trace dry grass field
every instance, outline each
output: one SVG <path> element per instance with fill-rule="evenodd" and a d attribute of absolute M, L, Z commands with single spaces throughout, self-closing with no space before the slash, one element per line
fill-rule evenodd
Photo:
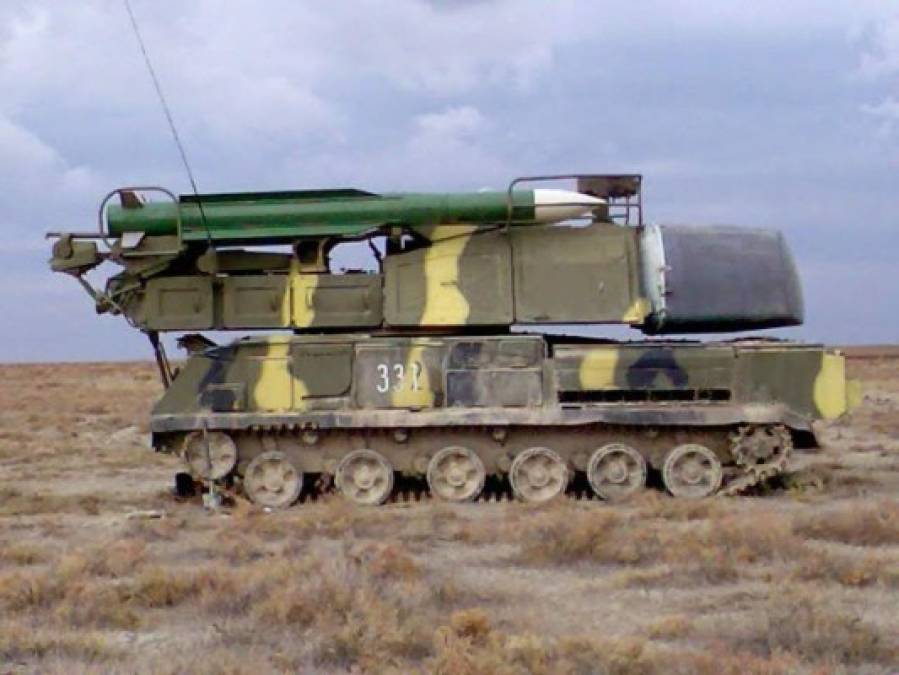
<path fill-rule="evenodd" d="M 865 404 L 849 419 L 822 429 L 823 451 L 797 454 L 786 484 L 765 496 L 685 502 L 650 492 L 623 506 L 569 500 L 539 508 L 513 503 L 446 504 L 401 502 L 377 509 L 353 509 L 334 497 L 269 515 L 242 503 L 218 513 L 205 512 L 198 500 L 175 501 L 169 491 L 177 460 L 151 453 L 145 445 L 146 415 L 160 389 L 151 364 L 0 365 L 0 673 L 29 672 L 265 673 L 270 672 L 595 673 L 886 673 L 899 671 L 899 348 L 853 350 L 850 371 L 865 381 Z M 148 509 L 163 512 L 159 519 L 133 517 Z"/>

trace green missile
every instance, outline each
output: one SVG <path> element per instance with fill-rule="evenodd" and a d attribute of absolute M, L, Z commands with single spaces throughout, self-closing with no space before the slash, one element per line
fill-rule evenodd
<path fill-rule="evenodd" d="M 363 236 L 386 226 L 399 226 L 412 229 L 441 225 L 473 225 L 508 222 L 515 225 L 557 222 L 585 215 L 606 202 L 592 196 L 567 190 L 545 189 L 515 191 L 511 193 L 511 215 L 508 193 L 495 191 L 471 193 L 399 193 L 377 194 L 351 189 L 334 190 L 219 194 L 180 197 L 178 203 L 168 202 L 141 203 L 132 195 L 121 204 L 111 204 L 106 209 L 107 230 L 110 237 L 119 237 L 127 233 L 141 233 L 151 236 L 180 234 L 183 241 L 201 241 L 210 239 L 218 243 L 245 243 L 272 244 L 306 237 L 315 238 L 334 236 L 349 238 Z"/>

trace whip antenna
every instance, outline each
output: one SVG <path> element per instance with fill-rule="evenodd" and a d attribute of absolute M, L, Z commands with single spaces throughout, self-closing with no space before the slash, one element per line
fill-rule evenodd
<path fill-rule="evenodd" d="M 196 182 L 185 150 L 179 135 L 170 109 L 152 63 L 147 49 L 139 29 L 137 21 L 129 0 L 122 0 L 129 17 L 132 27 L 146 66 L 155 89 L 173 138 L 178 150 L 199 209 L 202 224 L 206 232 L 208 244 L 212 247 L 213 243 Z"/>

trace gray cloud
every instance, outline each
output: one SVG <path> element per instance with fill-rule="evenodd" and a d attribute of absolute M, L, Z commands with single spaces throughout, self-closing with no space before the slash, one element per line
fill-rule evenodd
<path fill-rule="evenodd" d="M 876 102 L 863 104 L 860 109 L 880 122 L 879 133 L 888 142 L 895 142 L 897 138 L 896 132 L 899 128 L 899 16 L 895 16 L 889 20 L 871 26 L 861 40 L 865 47 L 861 59 L 859 71 L 862 76 L 874 82 L 886 83 L 889 89 L 887 95 L 882 95 Z M 899 156 L 896 156 L 896 163 L 899 164 Z"/>
<path fill-rule="evenodd" d="M 861 58 L 860 69 L 864 75 L 874 78 L 899 74 L 899 17 L 895 16 L 886 20 L 870 26 L 864 40 L 867 44 Z"/>

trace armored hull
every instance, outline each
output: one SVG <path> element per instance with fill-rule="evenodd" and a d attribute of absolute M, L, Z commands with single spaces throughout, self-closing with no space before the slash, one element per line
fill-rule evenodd
<path fill-rule="evenodd" d="M 354 502 L 379 503 L 389 498 L 395 475 L 423 481 L 438 498 L 464 500 L 477 498 L 490 477 L 508 482 L 516 497 L 538 502 L 558 496 L 571 484 L 588 484 L 599 497 L 616 500 L 644 487 L 655 472 L 672 495 L 694 497 L 739 492 L 782 470 L 795 440 L 809 437 L 814 419 L 839 415 L 848 407 L 842 356 L 818 346 L 762 341 L 703 343 L 654 341 L 619 343 L 517 334 L 485 336 L 381 336 L 349 335 L 248 338 L 192 355 L 151 414 L 152 439 L 157 449 L 181 453 L 197 477 L 239 481 L 252 500 L 269 507 L 287 506 L 300 496 L 333 484 Z"/>

